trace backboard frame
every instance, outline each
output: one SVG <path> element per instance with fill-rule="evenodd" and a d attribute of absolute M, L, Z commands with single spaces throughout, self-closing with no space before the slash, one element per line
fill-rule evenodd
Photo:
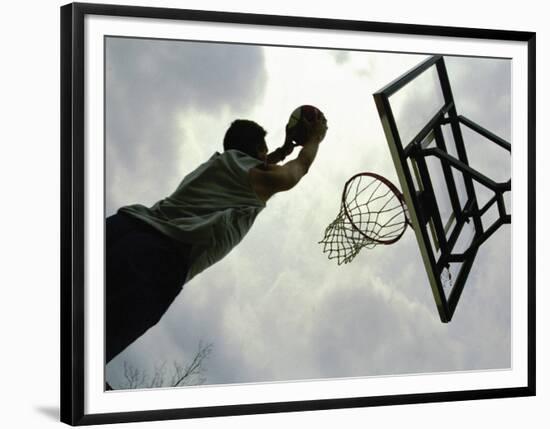
<path fill-rule="evenodd" d="M 511 153 L 511 144 L 467 118 L 458 114 L 443 56 L 435 55 L 425 60 L 384 87 L 373 95 L 404 196 L 441 321 L 447 323 L 451 321 L 480 246 L 503 225 L 511 223 L 511 215 L 506 212 L 504 193 L 511 190 L 511 180 L 501 183 L 495 182 L 470 166 L 460 126 L 465 126 Z M 389 98 L 431 67 L 435 67 L 443 96 L 443 104 L 412 140 L 403 143 Z M 429 156 L 440 160 L 452 208 L 452 217 L 446 221 L 441 218 L 426 161 Z M 449 263 L 462 263 L 461 267 L 453 282 L 453 287 L 447 297 L 441 277 Z M 463 228 L 472 221 L 474 235 L 467 249 L 457 253 L 455 246 Z M 494 192 L 494 196 L 480 209 L 473 182 L 481 184 Z M 453 169 L 461 173 L 464 180 L 467 199 L 465 204 L 460 205 Z M 456 147 L 456 157 L 448 154 L 442 128 L 446 124 L 450 126 Z M 485 230 L 481 217 L 496 204 L 499 217 Z M 430 233 L 436 241 L 438 256 L 430 243 Z M 415 173 L 418 185 L 412 180 Z"/>

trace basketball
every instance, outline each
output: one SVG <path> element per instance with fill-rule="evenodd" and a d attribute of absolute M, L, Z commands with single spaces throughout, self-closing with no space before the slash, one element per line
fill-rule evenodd
<path fill-rule="evenodd" d="M 306 135 L 306 129 L 304 125 L 304 118 L 308 121 L 313 121 L 322 117 L 323 113 L 319 109 L 314 106 L 310 105 L 302 105 L 295 109 L 291 114 L 287 125 L 287 129 L 293 132 L 293 140 L 299 145 L 303 145 L 305 141 Z"/>

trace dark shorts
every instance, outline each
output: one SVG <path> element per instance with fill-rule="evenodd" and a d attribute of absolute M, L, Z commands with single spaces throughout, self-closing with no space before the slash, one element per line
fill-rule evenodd
<path fill-rule="evenodd" d="M 106 361 L 107 363 L 158 322 L 181 290 L 187 274 L 189 262 L 189 248 L 171 239 L 144 222 L 124 213 L 118 213 L 106 219 L 106 297 L 105 301 L 106 313 Z"/>

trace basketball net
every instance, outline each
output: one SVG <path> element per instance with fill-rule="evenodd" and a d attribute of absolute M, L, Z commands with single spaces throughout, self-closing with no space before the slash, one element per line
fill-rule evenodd
<path fill-rule="evenodd" d="M 336 259 L 339 265 L 351 262 L 363 247 L 369 249 L 381 244 L 392 244 L 399 240 L 410 223 L 408 212 L 402 194 L 388 179 L 374 173 L 365 172 L 354 175 L 345 183 L 339 215 L 325 230 L 324 237 L 319 243 L 323 245 L 323 252 L 328 254 L 328 259 Z"/>

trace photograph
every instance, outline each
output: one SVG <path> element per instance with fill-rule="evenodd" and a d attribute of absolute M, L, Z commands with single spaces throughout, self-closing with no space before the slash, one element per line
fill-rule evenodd
<path fill-rule="evenodd" d="M 99 4 L 68 4 L 61 9 L 61 421 L 75 425 L 289 412 L 535 395 L 535 109 L 534 33 L 515 31 Z"/>
<path fill-rule="evenodd" d="M 413 227 L 409 228 L 395 244 L 383 245 L 406 227 L 404 210 L 383 182 L 370 178 L 349 186 L 352 224 L 341 212 L 343 186 L 356 173 L 375 172 L 400 187 L 397 173 L 372 94 L 427 59 L 424 55 L 114 37 L 105 39 L 106 383 L 115 390 L 207 384 L 249 383 L 511 368 L 511 288 L 510 225 L 504 225 L 479 248 L 451 323 L 441 322 Z M 505 58 L 444 57 L 457 110 L 508 142 L 511 134 L 511 61 Z M 445 103 L 434 64 L 390 98 L 403 146 L 412 140 Z M 471 166 L 497 182 L 510 180 L 510 153 L 467 128 L 462 131 Z M 446 223 L 452 210 L 441 161 L 426 157 L 441 219 Z M 461 235 L 466 250 L 476 233 L 469 218 Z M 479 208 L 491 197 L 491 190 L 477 183 Z M 459 196 L 466 202 L 468 194 L 456 168 Z M 447 143 L 452 139 L 449 125 L 443 127 Z M 495 212 L 487 211 L 486 226 L 495 219 Z M 303 136 L 294 135 L 292 126 L 304 129 Z"/>

